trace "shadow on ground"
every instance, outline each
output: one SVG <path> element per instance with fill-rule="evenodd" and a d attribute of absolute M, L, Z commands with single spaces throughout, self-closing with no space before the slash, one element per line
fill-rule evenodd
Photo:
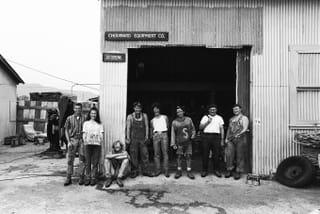
<path fill-rule="evenodd" d="M 226 214 L 225 209 L 203 202 L 196 201 L 187 203 L 182 203 L 166 202 L 160 201 L 164 198 L 165 194 L 169 192 L 163 190 L 141 189 L 143 188 L 131 189 L 104 189 L 102 184 L 98 184 L 96 190 L 104 191 L 110 194 L 117 194 L 121 193 L 130 199 L 127 203 L 137 208 L 155 208 L 160 209 L 160 213 L 165 213 L 180 214 L 190 213 L 189 210 L 193 208 L 198 208 L 196 209 L 202 208 L 209 211 L 213 214 Z M 145 198 L 144 202 L 138 202 L 141 197 Z"/>

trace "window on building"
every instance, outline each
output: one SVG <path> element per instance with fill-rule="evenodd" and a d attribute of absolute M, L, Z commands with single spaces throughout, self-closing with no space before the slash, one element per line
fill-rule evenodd
<path fill-rule="evenodd" d="M 290 87 L 290 121 L 291 125 L 296 126 L 302 125 L 303 126 L 320 126 L 320 46 L 290 46 L 290 67 L 291 67 L 289 75 Z"/>

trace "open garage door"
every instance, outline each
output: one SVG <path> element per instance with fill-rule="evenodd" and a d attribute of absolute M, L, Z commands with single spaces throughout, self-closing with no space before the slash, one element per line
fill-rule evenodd
<path fill-rule="evenodd" d="M 176 105 L 185 105 L 188 114 L 193 120 L 198 131 L 200 120 L 205 113 L 207 115 L 206 106 L 211 103 L 218 105 L 218 114 L 223 117 L 227 128 L 228 122 L 232 115 L 232 106 L 238 101 L 243 107 L 245 113 L 249 112 L 249 75 L 249 59 L 250 55 L 246 55 L 250 50 L 243 51 L 242 49 L 217 49 L 201 47 L 152 47 L 148 48 L 128 49 L 128 82 L 127 113 L 132 113 L 132 103 L 138 100 L 144 105 L 144 110 L 151 120 L 153 115 L 151 107 L 153 102 L 157 102 L 161 103 L 162 109 L 162 113 L 167 114 L 171 122 L 175 117 L 175 109 Z"/>

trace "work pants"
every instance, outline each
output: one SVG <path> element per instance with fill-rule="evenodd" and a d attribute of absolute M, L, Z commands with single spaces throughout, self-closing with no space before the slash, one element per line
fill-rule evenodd
<path fill-rule="evenodd" d="M 101 151 L 101 146 L 97 145 L 85 145 L 85 178 L 90 180 L 91 179 L 95 179 L 97 176 L 99 162 Z"/>
<path fill-rule="evenodd" d="M 233 170 L 235 167 L 235 171 L 238 172 L 242 173 L 246 171 L 246 167 L 247 149 L 247 138 L 245 134 L 237 138 L 235 138 L 228 142 L 227 146 L 225 150 L 226 160 L 226 164 L 227 170 Z"/>
<path fill-rule="evenodd" d="M 163 166 L 166 173 L 168 170 L 168 136 L 166 132 L 161 132 L 163 133 L 154 133 L 153 136 L 153 140 L 154 156 L 154 160 L 156 167 L 157 172 L 159 172 L 161 171 L 161 167 L 160 160 L 161 152 L 162 150 L 163 160 Z"/>
<path fill-rule="evenodd" d="M 67 160 L 67 177 L 71 177 L 73 173 L 74 161 L 76 154 L 77 151 L 79 154 L 79 170 L 80 178 L 83 178 L 84 174 L 85 164 L 84 147 L 83 140 L 81 139 L 71 138 L 70 140 L 70 144 L 68 145 Z"/>

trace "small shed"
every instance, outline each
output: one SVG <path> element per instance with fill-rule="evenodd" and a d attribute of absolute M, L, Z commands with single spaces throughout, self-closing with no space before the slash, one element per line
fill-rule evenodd
<path fill-rule="evenodd" d="M 17 92 L 17 85 L 25 82 L 21 78 L 5 59 L 1 54 L 0 57 L 0 111 L 0 128 L 1 126 L 0 133 L 0 143 L 3 143 L 5 137 L 15 135 L 16 133 L 16 114 Z"/>

